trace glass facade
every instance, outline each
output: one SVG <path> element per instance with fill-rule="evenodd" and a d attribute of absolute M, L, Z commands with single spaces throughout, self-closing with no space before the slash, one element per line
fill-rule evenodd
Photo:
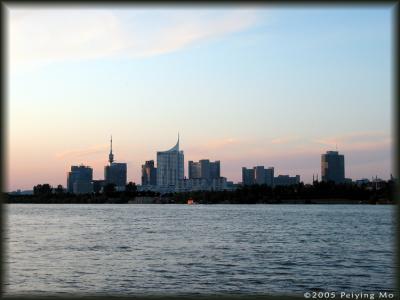
<path fill-rule="evenodd" d="M 323 181 L 332 181 L 336 183 L 345 183 L 345 168 L 344 155 L 340 155 L 337 151 L 327 151 L 326 154 L 321 154 L 321 173 Z"/>
<path fill-rule="evenodd" d="M 112 162 L 109 166 L 105 166 L 104 175 L 104 177 L 107 185 L 111 183 L 114 184 L 118 187 L 125 187 L 127 183 L 127 164 L 125 163 L 116 163 Z"/>
<path fill-rule="evenodd" d="M 79 166 L 71 166 L 71 170 L 68 174 L 67 181 L 67 192 L 72 193 L 78 194 L 85 193 L 92 193 L 92 189 L 93 169 L 90 167 L 81 165 Z"/>
<path fill-rule="evenodd" d="M 179 138 L 177 143 L 174 147 L 167 151 L 157 152 L 157 186 L 162 187 L 174 187 L 178 184 L 178 180 L 184 179 L 184 156 L 183 151 L 179 151 Z"/>

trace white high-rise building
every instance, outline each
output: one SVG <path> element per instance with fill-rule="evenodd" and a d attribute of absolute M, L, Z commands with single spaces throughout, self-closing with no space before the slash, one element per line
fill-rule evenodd
<path fill-rule="evenodd" d="M 179 133 L 178 135 L 178 140 L 175 146 L 170 149 L 171 150 L 157 152 L 157 186 L 162 189 L 169 190 L 174 190 L 175 186 L 178 184 L 178 180 L 184 179 L 184 156 L 183 151 L 179 151 Z"/>

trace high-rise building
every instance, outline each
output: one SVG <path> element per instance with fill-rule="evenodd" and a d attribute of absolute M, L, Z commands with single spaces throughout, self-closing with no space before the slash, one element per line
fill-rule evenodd
<path fill-rule="evenodd" d="M 220 160 L 214 162 L 210 162 L 210 178 L 211 180 L 220 178 Z"/>
<path fill-rule="evenodd" d="M 115 184 L 117 188 L 117 190 L 124 190 L 125 187 L 127 183 L 127 164 L 125 163 L 118 163 L 112 162 L 109 166 L 105 166 L 104 171 L 104 176 L 106 184 Z"/>
<path fill-rule="evenodd" d="M 273 184 L 274 178 L 274 168 L 272 167 L 267 168 L 266 170 L 264 166 L 257 166 L 250 169 L 248 169 L 244 167 L 242 169 L 242 184 L 245 185 L 250 185 L 257 184 L 261 185 L 264 184 L 270 186 L 274 185 Z"/>
<path fill-rule="evenodd" d="M 188 164 L 188 173 L 189 179 L 197 179 L 201 178 L 201 164 L 198 162 L 189 161 Z"/>
<path fill-rule="evenodd" d="M 93 173 L 93 169 L 88 166 L 81 165 L 79 166 L 71 166 L 71 170 L 68 174 L 67 179 L 67 190 L 69 193 L 80 194 L 92 193 L 93 189 L 92 185 Z"/>
<path fill-rule="evenodd" d="M 326 154 L 321 154 L 321 173 L 323 181 L 332 181 L 336 183 L 345 183 L 345 170 L 344 155 L 340 155 L 337 151 L 327 151 Z"/>
<path fill-rule="evenodd" d="M 118 163 L 114 162 L 114 156 L 112 152 L 112 138 L 111 136 L 110 146 L 109 161 L 109 165 L 104 167 L 104 175 L 105 183 L 108 184 L 115 184 L 118 191 L 119 190 L 124 190 L 127 183 L 127 164 L 125 163 Z"/>
<path fill-rule="evenodd" d="M 254 174 L 255 176 L 254 180 L 256 184 L 263 185 L 261 184 L 266 184 L 266 175 L 264 166 L 257 166 L 255 167 L 254 168 Z"/>
<path fill-rule="evenodd" d="M 242 184 L 245 185 L 254 185 L 255 183 L 255 178 L 254 169 L 247 169 L 246 167 L 242 167 Z"/>
<path fill-rule="evenodd" d="M 273 186 L 274 184 L 274 167 L 267 167 L 269 168 L 265 169 L 265 184 L 269 186 Z"/>
<path fill-rule="evenodd" d="M 203 159 L 199 161 L 200 165 L 201 173 L 201 178 L 208 180 L 210 180 L 210 161 L 207 159 Z"/>
<path fill-rule="evenodd" d="M 173 189 L 177 184 L 179 180 L 184 179 L 184 156 L 183 151 L 179 151 L 179 134 L 178 136 L 178 140 L 175 146 L 170 149 L 166 151 L 161 151 L 157 152 L 157 186 L 162 188 Z"/>
<path fill-rule="evenodd" d="M 142 185 L 145 186 L 152 185 L 156 185 L 157 183 L 157 168 L 154 167 L 154 160 L 149 160 L 151 161 L 146 161 L 144 165 L 142 165 Z"/>
<path fill-rule="evenodd" d="M 220 161 L 210 162 L 211 161 L 207 159 L 203 159 L 198 162 L 189 161 L 188 166 L 189 179 L 196 179 L 200 178 L 205 179 L 211 182 L 211 180 L 220 178 Z"/>

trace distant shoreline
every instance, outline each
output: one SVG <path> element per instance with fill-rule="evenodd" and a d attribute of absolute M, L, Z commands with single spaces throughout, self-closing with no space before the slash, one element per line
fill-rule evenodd
<path fill-rule="evenodd" d="M 185 203 L 180 203 L 172 202 L 172 199 L 167 198 L 165 199 L 161 199 L 157 197 L 137 197 L 134 199 L 115 199 L 111 198 L 97 199 L 90 198 L 84 199 L 69 198 L 61 199 L 57 198 L 43 199 L 32 199 L 32 197 L 26 197 L 21 196 L 9 198 L 3 203 L 8 204 L 133 204 L 131 205 L 140 204 L 181 204 L 188 205 Z M 278 205 L 282 204 L 301 205 L 319 204 L 330 205 L 335 205 L 339 204 L 344 205 L 366 205 L 364 204 L 373 205 L 392 205 L 396 204 L 387 199 L 369 200 L 343 199 L 293 199 L 271 200 L 266 202 L 246 203 L 231 203 L 228 201 L 223 201 L 219 203 L 197 203 L 192 206 L 200 205 Z"/>

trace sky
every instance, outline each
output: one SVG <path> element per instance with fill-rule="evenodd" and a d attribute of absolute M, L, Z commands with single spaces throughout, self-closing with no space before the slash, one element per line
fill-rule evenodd
<path fill-rule="evenodd" d="M 221 161 L 221 175 L 234 182 L 241 181 L 241 168 L 262 165 L 275 168 L 275 175 L 300 175 L 303 182 L 311 182 L 313 174 L 320 174 L 321 153 L 336 149 L 345 156 L 345 176 L 354 179 L 377 177 L 388 179 L 393 171 L 393 35 L 393 6 L 387 6 L 253 6 L 152 6 L 34 7 L 8 5 L 8 71 L 6 175 L 7 190 L 30 189 L 39 182 L 65 186 L 70 167 L 81 163 L 93 167 L 95 179 L 102 179 L 109 152 L 109 140 L 112 133 L 115 161 L 128 163 L 128 180 L 140 184 L 141 166 L 146 160 L 156 160 L 156 152 L 166 150 L 175 145 L 179 131 L 181 148 L 185 156 L 185 176 L 189 160 L 209 159 Z"/>

